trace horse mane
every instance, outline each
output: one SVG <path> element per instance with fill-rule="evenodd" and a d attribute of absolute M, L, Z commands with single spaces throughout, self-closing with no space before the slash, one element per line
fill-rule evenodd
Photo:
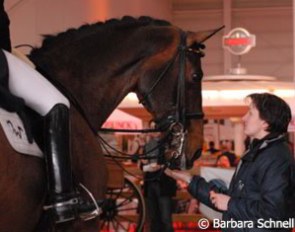
<path fill-rule="evenodd" d="M 165 20 L 157 19 L 147 16 L 143 16 L 136 18 L 129 16 L 125 16 L 120 19 L 110 19 L 104 22 L 99 22 L 92 24 L 85 24 L 77 28 L 71 28 L 63 32 L 59 33 L 55 35 L 43 35 L 44 39 L 40 48 L 34 48 L 31 52 L 32 57 L 39 49 L 45 50 L 50 47 L 54 44 L 58 44 L 59 42 L 66 43 L 69 41 L 73 41 L 92 34 L 100 30 L 103 31 L 107 31 L 112 29 L 127 28 L 134 28 L 153 25 L 156 26 L 171 26 L 171 23 Z"/>

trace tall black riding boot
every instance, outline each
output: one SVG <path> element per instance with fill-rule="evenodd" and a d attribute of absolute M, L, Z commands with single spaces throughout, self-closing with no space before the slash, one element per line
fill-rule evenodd
<path fill-rule="evenodd" d="M 50 206 L 47 207 L 53 212 L 54 219 L 56 223 L 60 223 L 72 220 L 77 217 L 77 210 L 78 200 L 73 185 L 73 181 L 71 163 L 70 140 L 70 133 L 69 110 L 67 106 L 62 104 L 56 104 L 45 117 L 45 158 L 47 170 Z"/>

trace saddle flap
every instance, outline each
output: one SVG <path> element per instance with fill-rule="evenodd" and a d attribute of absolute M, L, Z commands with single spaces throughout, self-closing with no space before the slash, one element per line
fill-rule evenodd
<path fill-rule="evenodd" d="M 34 143 L 29 143 L 28 140 L 22 121 L 16 113 L 11 113 L 1 108 L 0 109 L 0 122 L 3 130 L 6 137 L 13 149 L 20 153 L 28 155 L 30 155 L 38 157 L 43 158 L 43 153 L 35 141 L 32 142 Z"/>

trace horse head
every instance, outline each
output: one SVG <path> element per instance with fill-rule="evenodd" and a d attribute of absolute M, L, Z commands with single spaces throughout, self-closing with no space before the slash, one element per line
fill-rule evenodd
<path fill-rule="evenodd" d="M 170 27 L 166 33 L 159 33 L 156 28 L 152 28 L 149 35 L 153 40 L 170 41 L 163 48 L 148 58 L 143 67 L 142 74 L 138 82 L 137 95 L 140 101 L 144 106 L 153 116 L 159 130 L 164 130 L 168 140 L 168 144 L 166 148 L 165 157 L 174 167 L 185 169 L 191 168 L 194 161 L 200 157 L 203 143 L 203 118 L 201 84 L 203 73 L 201 65 L 201 59 L 204 55 L 203 49 L 206 47 L 202 43 L 222 28 L 210 31 L 198 32 L 185 32 L 174 27 Z M 163 34 L 167 37 L 164 40 Z M 165 30 L 162 26 L 161 31 Z"/>

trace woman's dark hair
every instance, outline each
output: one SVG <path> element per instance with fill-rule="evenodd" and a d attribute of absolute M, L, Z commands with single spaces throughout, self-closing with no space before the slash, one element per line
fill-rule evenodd
<path fill-rule="evenodd" d="M 266 93 L 254 93 L 247 96 L 252 100 L 252 101 L 256 108 L 258 109 L 259 113 L 261 119 L 268 123 L 269 127 L 268 125 L 267 131 L 271 133 L 286 133 L 290 122 L 292 117 L 291 112 L 291 110 L 288 104 L 282 99 L 272 94 Z"/>

